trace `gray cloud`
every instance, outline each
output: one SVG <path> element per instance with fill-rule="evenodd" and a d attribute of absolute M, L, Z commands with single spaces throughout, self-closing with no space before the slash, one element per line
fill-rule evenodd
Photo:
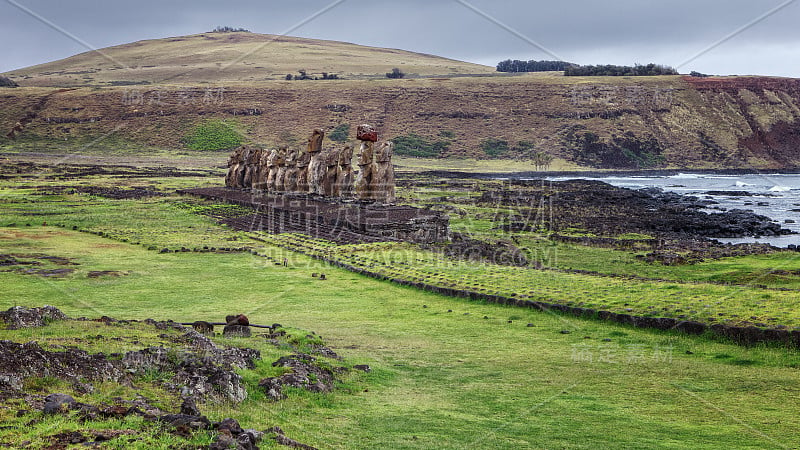
<path fill-rule="evenodd" d="M 626 64 L 654 62 L 676 65 L 783 2 L 779 0 L 756 2 L 745 0 L 620 0 L 609 2 L 586 0 L 563 0 L 552 2 L 469 0 L 471 4 L 567 60 L 585 64 L 613 63 Z M 209 30 L 218 24 L 242 27 L 261 33 L 281 33 L 332 2 L 327 0 L 257 1 L 165 1 L 143 0 L 138 2 L 77 0 L 66 2 L 51 0 L 0 0 L 0 37 L 11 48 L 0 62 L 0 72 L 46 62 L 84 52 L 86 48 L 19 10 L 12 3 L 24 5 L 86 42 L 101 48 L 138 40 L 196 33 Z M 290 34 L 299 36 L 347 41 L 360 44 L 404 49 L 492 65 L 503 59 L 552 59 L 547 54 L 453 0 L 427 0 L 389 1 L 348 0 Z M 794 23 L 800 15 L 799 0 L 702 56 L 681 69 L 724 74 L 754 74 L 800 76 L 800 30 Z"/>

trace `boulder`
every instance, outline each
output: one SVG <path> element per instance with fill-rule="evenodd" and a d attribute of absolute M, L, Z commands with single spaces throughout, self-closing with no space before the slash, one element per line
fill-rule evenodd
<path fill-rule="evenodd" d="M 66 412 L 72 408 L 77 402 L 69 395 L 61 393 L 54 393 L 49 395 L 45 399 L 45 403 L 42 411 L 46 414 L 57 414 Z"/>
<path fill-rule="evenodd" d="M 50 321 L 67 319 L 67 316 L 58 309 L 52 306 L 47 305 L 40 308 L 27 308 L 20 306 L 16 306 L 0 313 L 0 320 L 3 320 L 7 325 L 7 329 L 16 329 L 38 327 L 44 326 Z"/>

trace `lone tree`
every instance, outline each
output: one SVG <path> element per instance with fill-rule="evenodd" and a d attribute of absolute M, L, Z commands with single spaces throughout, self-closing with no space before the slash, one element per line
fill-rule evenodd
<path fill-rule="evenodd" d="M 392 79 L 400 79 L 405 77 L 405 73 L 404 73 L 398 68 L 393 68 L 391 73 L 386 73 L 386 77 Z"/>

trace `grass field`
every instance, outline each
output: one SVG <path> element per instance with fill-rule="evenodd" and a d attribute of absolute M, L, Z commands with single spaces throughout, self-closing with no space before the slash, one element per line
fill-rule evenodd
<path fill-rule="evenodd" d="M 775 348 L 747 348 L 664 332 L 652 332 L 519 309 L 443 297 L 376 281 L 319 263 L 304 256 L 289 253 L 290 267 L 276 266 L 250 254 L 213 255 L 188 253 L 162 254 L 76 232 L 36 228 L 11 235 L 5 230 L 0 243 L 4 249 L 75 257 L 81 265 L 74 275 L 56 281 L 12 273 L 1 274 L 6 289 L 1 306 L 52 303 L 71 315 L 171 318 L 182 321 L 217 318 L 232 310 L 245 312 L 255 324 L 278 322 L 315 331 L 350 361 L 370 364 L 375 370 L 360 381 L 368 392 L 340 392 L 328 396 L 298 394 L 276 406 L 254 398 L 233 409 L 222 404 L 208 408 L 216 419 L 233 414 L 249 427 L 279 425 L 294 438 L 323 448 L 484 448 L 559 447 L 595 448 L 599 445 L 643 447 L 668 446 L 714 448 L 724 445 L 738 447 L 790 447 L 798 421 L 793 412 L 800 384 L 795 376 L 800 357 L 795 351 Z M 84 270 L 124 270 L 126 277 L 87 280 Z M 309 277 L 312 270 L 325 272 L 325 282 Z"/>
<path fill-rule="evenodd" d="M 0 187 L 0 253 L 41 261 L 40 265 L 6 267 L 0 274 L 0 308 L 52 304 L 73 316 L 218 321 L 228 314 L 244 312 L 253 323 L 277 323 L 318 334 L 350 364 L 370 364 L 371 373 L 347 376 L 332 395 L 296 391 L 279 403 L 268 402 L 254 387 L 277 353 L 256 337 L 245 342 L 263 352 L 265 364 L 242 373 L 254 393 L 240 405 L 208 404 L 200 408 L 214 420 L 235 416 L 245 427 L 264 429 L 277 425 L 293 438 L 320 448 L 595 448 L 599 446 L 643 448 L 792 448 L 796 443 L 800 356 L 797 350 L 768 345 L 741 347 L 710 336 L 688 336 L 677 332 L 644 330 L 586 319 L 434 294 L 351 273 L 289 249 L 329 258 L 393 277 L 437 285 L 641 314 L 739 320 L 798 327 L 797 292 L 725 285 L 721 282 L 741 283 L 777 267 L 797 268 L 796 258 L 782 253 L 725 259 L 683 267 L 649 265 L 634 259 L 632 253 L 542 241 L 533 234 L 515 236 L 554 270 L 571 268 L 663 278 L 669 281 L 645 281 L 450 260 L 406 244 L 336 245 L 306 237 L 257 235 L 233 231 L 200 214 L 209 208 L 227 208 L 176 195 L 117 200 L 68 190 L 85 186 L 173 189 L 213 182 L 212 174 L 172 177 L 61 176 L 44 170 L 39 176 L 5 179 Z M 0 442 L 12 442 L 85 426 L 74 421 L 31 414 L 17 419 L 8 414 L 2 418 L 14 428 L 33 418 L 42 419 L 33 429 L 0 429 Z M 95 333 L 59 325 L 20 332 L 0 331 L 0 339 L 47 341 L 52 338 Z M 492 226 L 465 218 L 460 227 L 493 236 Z M 136 395 L 106 386 L 84 399 Z M 124 429 L 145 426 L 135 422 L 102 422 L 88 426 Z M 141 445 L 166 447 L 183 441 L 154 436 Z M 40 389 L 72 392 L 72 387 L 51 381 Z M 796 289 L 796 279 L 769 280 L 769 284 Z M 59 265 L 41 256 L 69 257 L 71 265 Z M 239 252 L 200 252 L 205 248 L 247 248 Z M 74 270 L 57 278 L 46 271 L 65 267 Z M 455 193 L 424 191 L 418 199 Z M 110 271 L 119 276 L 88 277 L 95 271 Z M 196 436 L 195 444 L 208 443 L 209 434 Z M 325 272 L 326 280 L 310 276 Z M 162 395 L 148 386 L 149 395 Z"/>

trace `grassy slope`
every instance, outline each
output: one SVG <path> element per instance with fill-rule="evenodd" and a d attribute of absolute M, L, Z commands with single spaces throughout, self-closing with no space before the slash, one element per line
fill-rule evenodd
<path fill-rule="evenodd" d="M 78 257 L 80 272 L 60 281 L 8 273 L 0 274 L 5 288 L 0 305 L 52 303 L 72 315 L 107 315 L 132 318 L 169 317 L 178 320 L 212 319 L 234 310 L 245 312 L 256 323 L 282 322 L 316 331 L 350 360 L 368 363 L 375 369 L 366 379 L 368 390 L 352 396 L 340 393 L 329 396 L 298 395 L 277 406 L 254 400 L 245 402 L 235 413 L 247 426 L 266 427 L 277 423 L 296 439 L 323 447 L 360 448 L 445 448 L 594 447 L 605 445 L 642 447 L 675 446 L 703 448 L 789 446 L 799 423 L 794 414 L 800 386 L 795 375 L 800 355 L 780 349 L 748 349 L 667 333 L 651 332 L 444 297 L 367 279 L 291 253 L 288 269 L 250 255 L 160 254 L 82 234 L 49 229 L 31 229 L 11 237 L 3 231 L 2 248 Z M 86 280 L 84 270 L 130 270 L 126 277 Z M 231 413 L 226 405 L 211 408 L 217 418 Z M 309 276 L 310 271 L 325 271 L 329 280 L 320 281 Z"/>
<path fill-rule="evenodd" d="M 310 75 L 321 76 L 322 71 L 347 78 L 366 77 L 383 77 L 395 67 L 410 75 L 484 74 L 495 72 L 494 68 L 430 55 L 400 50 L 371 47 L 342 42 L 249 33 L 231 33 L 209 33 L 140 41 L 84 53 L 61 60 L 17 70 L 4 74 L 16 80 L 23 86 L 48 86 L 105 85 L 113 81 L 155 83 L 218 83 L 247 82 L 283 79 L 286 74 L 297 74 L 298 69 L 306 69 Z"/>

